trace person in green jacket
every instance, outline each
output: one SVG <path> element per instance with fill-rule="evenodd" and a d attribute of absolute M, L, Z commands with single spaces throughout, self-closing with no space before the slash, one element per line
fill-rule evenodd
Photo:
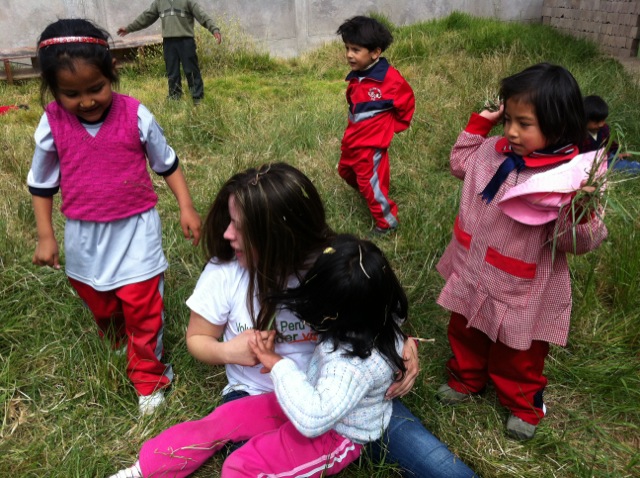
<path fill-rule="evenodd" d="M 117 32 L 120 37 L 148 27 L 161 17 L 164 59 L 167 72 L 169 92 L 168 97 L 172 99 L 179 99 L 182 95 L 180 64 L 182 65 L 194 103 L 198 104 L 204 96 L 204 87 L 199 67 L 194 36 L 194 18 L 204 27 L 212 33 L 219 45 L 222 41 L 220 30 L 197 2 L 193 0 L 154 0 L 148 9 L 143 12 L 131 23 L 125 27 L 120 27 Z"/>

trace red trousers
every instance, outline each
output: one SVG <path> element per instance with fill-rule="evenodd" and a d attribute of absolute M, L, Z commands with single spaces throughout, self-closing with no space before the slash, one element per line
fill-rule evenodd
<path fill-rule="evenodd" d="M 389 185 L 390 171 L 388 151 L 384 149 L 368 148 L 359 148 L 357 149 L 343 149 L 338 168 L 338 173 L 348 184 L 358 190 L 366 201 L 370 211 L 378 227 L 383 229 L 394 228 L 398 225 L 397 204 L 389 198 Z"/>
<path fill-rule="evenodd" d="M 71 284 L 91 311 L 98 326 L 100 337 L 108 336 L 118 348 L 126 337 L 127 343 L 127 374 L 139 395 L 146 396 L 169 385 L 172 377 L 171 367 L 162 364 L 163 346 L 162 341 L 164 324 L 163 287 L 163 274 L 145 281 L 126 285 L 110 291 L 98 291 L 86 284 L 70 278 Z"/>
<path fill-rule="evenodd" d="M 452 313 L 448 329 L 448 337 L 454 356 L 446 363 L 450 377 L 448 383 L 451 388 L 462 393 L 476 393 L 482 391 L 490 379 L 494 384 L 500 403 L 510 410 L 512 414 L 533 425 L 537 425 L 545 414 L 545 408 L 542 397 L 547 380 L 543 373 L 544 363 L 549 351 L 549 343 L 541 341 L 533 341 L 530 349 L 523 351 L 513 349 L 499 342 L 494 342 L 482 332 L 473 328 L 467 328 L 467 319 L 458 313 Z"/>

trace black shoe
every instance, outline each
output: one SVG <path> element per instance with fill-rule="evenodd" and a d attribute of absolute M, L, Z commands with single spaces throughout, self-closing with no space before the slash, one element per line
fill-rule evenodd
<path fill-rule="evenodd" d="M 385 228 L 381 228 L 377 226 L 375 226 L 369 231 L 368 236 L 370 238 L 382 237 L 388 235 L 388 234 L 396 231 L 397 227 Z"/>

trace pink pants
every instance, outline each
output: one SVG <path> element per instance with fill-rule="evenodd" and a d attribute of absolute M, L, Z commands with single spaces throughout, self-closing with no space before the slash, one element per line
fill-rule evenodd
<path fill-rule="evenodd" d="M 446 363 L 450 376 L 448 383 L 451 388 L 462 393 L 476 393 L 481 391 L 490 379 L 494 384 L 500 403 L 525 422 L 536 425 L 540 422 L 545 413 L 542 394 L 548 380 L 543 374 L 544 363 L 549 351 L 549 343 L 541 341 L 533 341 L 530 349 L 525 351 L 513 349 L 499 342 L 492 342 L 487 335 L 476 329 L 466 327 L 467 321 L 465 317 L 456 313 L 452 313 L 448 329 L 449 340 L 454 356 Z"/>
<path fill-rule="evenodd" d="M 390 171 L 388 150 L 372 148 L 359 148 L 357 149 L 343 149 L 338 166 L 338 173 L 348 184 L 358 190 L 366 201 L 370 211 L 378 227 L 383 229 L 394 228 L 398 226 L 398 209 L 396 203 L 389 198 L 389 191 Z"/>
<path fill-rule="evenodd" d="M 362 445 L 356 444 L 332 430 L 314 438 L 308 438 L 299 433 L 287 418 L 278 403 L 274 392 L 235 400 L 218 407 L 209 415 L 199 420 L 180 423 L 168 429 L 143 444 L 139 459 L 141 471 L 145 478 L 159 476 L 184 477 L 194 472 L 228 442 L 249 441 L 226 459 L 221 472 L 221 478 L 254 477 L 293 477 L 297 476 L 314 477 L 335 475 L 360 456 Z"/>
<path fill-rule="evenodd" d="M 167 387 L 171 380 L 171 368 L 161 362 L 163 351 L 162 338 L 164 325 L 162 287 L 163 274 L 161 274 L 146 281 L 126 285 L 110 291 L 98 291 L 85 284 L 69 277 L 69 281 L 93 314 L 101 337 L 106 336 L 114 342 L 115 346 L 119 346 L 127 338 L 127 374 L 139 395 L 147 396 L 159 389 Z"/>

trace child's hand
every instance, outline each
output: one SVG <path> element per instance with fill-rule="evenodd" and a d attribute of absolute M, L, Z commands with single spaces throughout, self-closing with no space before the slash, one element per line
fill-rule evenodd
<path fill-rule="evenodd" d="M 180 223 L 185 239 L 191 239 L 194 246 L 197 246 L 199 242 L 201 230 L 201 218 L 192 206 L 188 206 L 180 209 Z"/>
<path fill-rule="evenodd" d="M 500 104 L 500 108 L 496 111 L 492 111 L 488 109 L 482 110 L 479 114 L 484 117 L 491 121 L 495 124 L 498 124 L 502 119 L 504 112 L 504 104 Z"/>
<path fill-rule="evenodd" d="M 40 239 L 38 242 L 33 256 L 32 263 L 39 266 L 50 266 L 56 269 L 60 269 L 59 260 L 59 251 L 57 242 L 54 237 L 49 239 Z"/>
<path fill-rule="evenodd" d="M 265 332 L 255 331 L 254 339 L 249 341 L 249 345 L 251 349 L 263 366 L 261 373 L 269 373 L 275 364 L 283 358 L 274 352 L 275 348 L 275 340 L 276 332 L 272 330 L 269 331 L 266 340 L 263 336 Z"/>

